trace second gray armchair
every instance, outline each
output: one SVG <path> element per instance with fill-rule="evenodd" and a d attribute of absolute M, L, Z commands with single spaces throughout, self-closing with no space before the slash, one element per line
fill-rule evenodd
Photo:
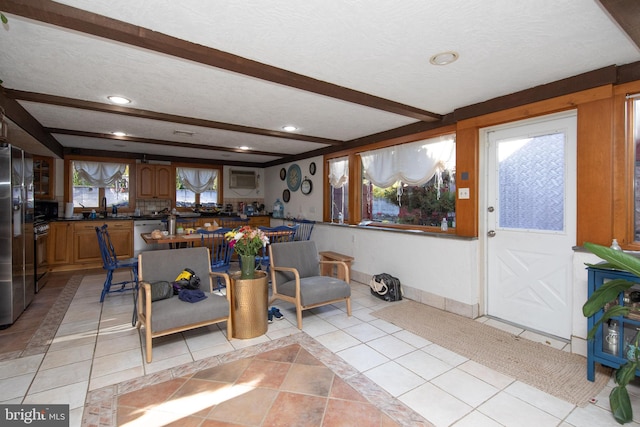
<path fill-rule="evenodd" d="M 276 300 L 288 301 L 296 306 L 297 327 L 302 330 L 302 311 L 320 306 L 342 302 L 346 303 L 347 315 L 351 316 L 351 291 L 349 283 L 349 270 L 344 262 L 336 261 L 320 261 L 317 249 L 313 240 L 276 243 L 269 245 L 270 270 L 272 282 L 272 295 L 269 304 Z M 344 269 L 345 280 L 327 276 L 322 276 L 320 267 L 322 263 L 338 264 L 338 268 Z"/>

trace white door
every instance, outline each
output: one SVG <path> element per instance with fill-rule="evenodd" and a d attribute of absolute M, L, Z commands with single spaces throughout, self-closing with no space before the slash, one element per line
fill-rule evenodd
<path fill-rule="evenodd" d="M 576 116 L 572 113 L 516 123 L 485 130 L 487 175 L 486 223 L 487 277 L 487 314 L 524 327 L 567 339 L 571 336 L 571 314 L 572 248 L 575 244 L 576 228 Z"/>

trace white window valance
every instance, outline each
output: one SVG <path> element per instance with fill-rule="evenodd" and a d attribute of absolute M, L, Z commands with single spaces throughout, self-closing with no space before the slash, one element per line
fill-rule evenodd
<path fill-rule="evenodd" d="M 360 153 L 365 177 L 378 187 L 387 188 L 399 181 L 407 184 L 416 186 L 425 184 L 437 174 L 443 171 L 455 161 L 455 136 L 444 136 L 436 138 L 369 151 Z"/>
<path fill-rule="evenodd" d="M 343 158 L 334 159 L 329 161 L 329 183 L 335 188 L 341 188 L 348 183 L 349 167 L 348 156 Z"/>
<path fill-rule="evenodd" d="M 218 175 L 218 171 L 214 169 L 190 168 L 176 168 L 177 173 L 183 184 L 188 189 L 199 194 L 211 189 L 216 181 Z"/>
<path fill-rule="evenodd" d="M 107 187 L 112 185 L 122 177 L 126 170 L 127 164 L 81 161 L 74 161 L 74 168 L 78 173 L 79 177 L 85 180 L 92 185 L 99 187 Z"/>

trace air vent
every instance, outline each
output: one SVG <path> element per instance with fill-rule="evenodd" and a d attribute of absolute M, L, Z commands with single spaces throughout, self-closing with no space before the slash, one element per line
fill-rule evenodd
<path fill-rule="evenodd" d="M 234 189 L 256 189 L 256 176 L 255 171 L 239 170 L 230 170 L 230 175 L 229 188 Z"/>

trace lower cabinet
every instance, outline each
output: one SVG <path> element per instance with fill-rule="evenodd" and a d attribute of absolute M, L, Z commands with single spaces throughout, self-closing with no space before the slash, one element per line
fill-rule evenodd
<path fill-rule="evenodd" d="M 73 225 L 71 222 L 50 222 L 49 232 L 47 240 L 47 263 L 49 267 L 70 264 L 72 259 Z"/>
<path fill-rule="evenodd" d="M 102 259 L 95 229 L 106 223 L 101 221 L 59 221 L 50 223 L 47 258 L 50 269 L 76 269 L 102 266 Z M 131 258 L 133 254 L 133 225 L 131 220 L 115 220 L 106 222 L 114 249 L 119 259 Z"/>

